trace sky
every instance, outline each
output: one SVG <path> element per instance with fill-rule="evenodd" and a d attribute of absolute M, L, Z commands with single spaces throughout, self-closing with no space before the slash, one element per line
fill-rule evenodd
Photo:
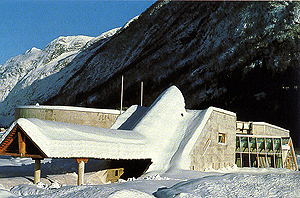
<path fill-rule="evenodd" d="M 0 65 L 4 64 L 9 58 L 25 53 L 25 51 L 34 47 L 44 49 L 48 43 L 60 36 L 82 35 L 91 36 L 98 36 L 104 32 L 114 28 L 123 26 L 127 21 L 140 14 L 153 4 L 155 1 L 123 1 L 117 1 L 83 0 L 0 0 Z"/>

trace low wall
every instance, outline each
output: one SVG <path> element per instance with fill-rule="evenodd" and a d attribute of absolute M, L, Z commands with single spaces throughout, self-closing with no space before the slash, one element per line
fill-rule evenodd
<path fill-rule="evenodd" d="M 61 122 L 77 124 L 91 126 L 105 128 L 110 128 L 121 112 L 117 110 L 100 109 L 88 108 L 78 107 L 56 106 L 22 106 L 15 109 L 15 119 L 22 118 L 37 118 L 43 120 L 45 120 Z"/>
<path fill-rule="evenodd" d="M 254 122 L 253 125 L 253 135 L 258 135 L 273 136 L 290 137 L 289 130 L 287 130 L 277 126 L 263 122 Z"/>
<path fill-rule="evenodd" d="M 248 134 L 266 136 L 273 136 L 286 137 L 290 137 L 290 133 L 289 130 L 279 127 L 278 126 L 263 122 L 249 122 L 237 121 L 237 133 L 244 134 Z"/>

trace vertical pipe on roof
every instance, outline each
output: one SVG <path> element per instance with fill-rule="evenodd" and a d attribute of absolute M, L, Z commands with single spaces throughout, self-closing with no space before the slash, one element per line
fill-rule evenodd
<path fill-rule="evenodd" d="M 124 78 L 122 74 L 121 83 L 121 97 L 120 106 L 121 104 L 120 110 L 120 114 L 122 114 L 123 102 L 123 90 Z"/>
<path fill-rule="evenodd" d="M 141 106 L 143 106 L 143 81 L 141 81 Z"/>

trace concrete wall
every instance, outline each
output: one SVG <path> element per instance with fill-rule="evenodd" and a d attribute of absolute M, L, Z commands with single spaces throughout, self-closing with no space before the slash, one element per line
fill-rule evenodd
<path fill-rule="evenodd" d="M 194 170 L 203 171 L 208 168 L 218 169 L 229 166 L 233 166 L 235 163 L 235 152 L 236 130 L 236 115 L 231 112 L 214 110 L 211 115 L 206 124 L 191 153 L 191 160 L 192 160 L 190 169 Z M 225 143 L 219 143 L 219 133 L 225 134 L 226 138 Z"/>
<path fill-rule="evenodd" d="M 280 127 L 263 122 L 253 122 L 252 130 L 252 134 L 255 135 L 273 136 L 288 137 L 290 137 L 289 130 L 284 129 Z"/>
<path fill-rule="evenodd" d="M 53 121 L 69 123 L 99 127 L 106 128 L 110 128 L 115 121 L 119 115 L 119 111 L 115 110 L 106 110 L 100 109 L 84 108 L 72 107 L 50 106 L 24 106 L 22 107 L 16 108 L 15 113 L 15 119 L 22 118 L 37 118 L 39 119 Z"/>
<path fill-rule="evenodd" d="M 249 122 L 237 121 L 237 133 L 242 134 L 260 135 L 265 136 L 271 136 L 286 137 L 290 137 L 289 130 L 287 130 L 277 126 L 263 122 Z"/>

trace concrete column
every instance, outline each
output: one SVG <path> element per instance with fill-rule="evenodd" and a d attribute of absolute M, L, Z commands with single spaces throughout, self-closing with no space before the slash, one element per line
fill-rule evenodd
<path fill-rule="evenodd" d="M 35 163 L 34 178 L 34 184 L 38 183 L 39 181 L 40 183 L 41 173 L 41 159 L 35 159 Z"/>
<path fill-rule="evenodd" d="M 78 179 L 77 184 L 80 185 L 84 184 L 84 169 L 85 165 L 84 161 L 81 161 L 78 165 Z"/>
<path fill-rule="evenodd" d="M 78 177 L 77 184 L 79 185 L 83 185 L 84 183 L 84 173 L 85 163 L 87 163 L 88 159 L 76 159 L 76 161 L 78 164 Z"/>

